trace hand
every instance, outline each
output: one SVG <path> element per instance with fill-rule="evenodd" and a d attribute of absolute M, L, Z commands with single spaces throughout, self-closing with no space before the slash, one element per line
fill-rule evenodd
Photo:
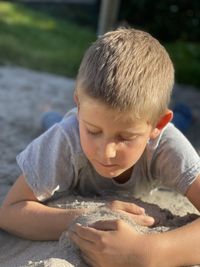
<path fill-rule="evenodd" d="M 81 249 L 83 258 L 86 263 L 93 267 L 128 267 L 132 266 L 137 267 L 142 267 L 151 266 L 151 258 L 150 247 L 148 243 L 145 238 L 149 236 L 142 235 L 136 232 L 133 227 L 121 220 L 115 220 L 111 221 L 99 221 L 93 224 L 92 227 L 84 227 L 78 224 L 77 224 L 72 232 L 68 233 L 73 242 Z"/>
<path fill-rule="evenodd" d="M 145 214 L 145 209 L 133 203 L 125 202 L 116 200 L 107 204 L 107 208 L 108 207 L 112 210 L 121 211 L 119 212 L 126 213 L 131 219 L 132 217 L 133 221 L 141 225 L 146 226 L 151 226 L 155 224 L 155 219 Z"/>

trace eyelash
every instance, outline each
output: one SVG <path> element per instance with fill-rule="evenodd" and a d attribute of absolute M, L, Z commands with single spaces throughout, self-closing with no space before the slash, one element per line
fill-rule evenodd
<path fill-rule="evenodd" d="M 87 133 L 94 136 L 101 134 L 101 132 L 93 132 L 87 129 Z"/>
<path fill-rule="evenodd" d="M 134 141 L 134 139 L 137 137 L 135 137 L 131 139 L 127 139 L 119 136 L 119 137 L 116 138 L 121 142 L 126 143 Z M 87 129 L 87 133 L 90 135 L 95 136 L 97 136 L 101 134 L 101 132 L 93 132 Z"/>
<path fill-rule="evenodd" d="M 135 139 L 136 138 L 128 139 L 124 138 L 119 136 L 118 139 L 121 143 L 130 143 L 134 141 Z"/>

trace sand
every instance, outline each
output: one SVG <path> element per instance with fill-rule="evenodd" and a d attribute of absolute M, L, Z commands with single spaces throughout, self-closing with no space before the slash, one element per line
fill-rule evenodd
<path fill-rule="evenodd" d="M 38 72 L 16 67 L 0 67 L 0 120 L 1 124 L 0 139 L 1 156 L 0 159 L 1 166 L 0 171 L 0 202 L 2 202 L 6 194 L 20 172 L 16 164 L 15 158 L 18 153 L 25 148 L 27 144 L 41 133 L 40 123 L 42 112 L 49 109 L 57 111 L 63 114 L 69 109 L 74 106 L 73 97 L 74 80 L 59 76 Z M 55 205 L 61 208 L 77 208 L 81 206 L 93 208 L 91 213 L 80 217 L 76 221 L 87 224 L 99 219 L 111 219 L 120 216 L 115 213 L 109 212 L 102 206 L 108 201 L 115 199 L 127 200 L 143 206 L 148 214 L 156 217 L 160 224 L 153 228 L 149 228 L 141 227 L 135 224 L 133 226 L 140 232 L 146 233 L 153 232 L 161 232 L 181 226 L 195 219 L 198 214 L 197 210 L 183 197 L 174 192 L 164 189 L 160 190 L 154 190 L 148 195 L 142 196 L 141 199 L 135 199 L 131 196 L 107 196 L 103 198 L 87 199 L 72 195 L 62 199 L 49 203 L 49 205 Z M 70 242 L 66 232 L 62 235 L 60 241 L 48 242 L 35 242 L 18 238 L 0 230 L 0 267 L 43 266 L 48 267 L 55 266 L 59 267 L 64 266 L 71 267 L 75 266 L 86 267 L 81 258 L 78 249 Z M 176 102 L 186 103 L 191 109 L 194 116 L 193 122 L 187 134 L 188 137 L 199 153 L 200 151 L 200 120 L 200 90 L 198 91 L 192 87 L 176 85 L 174 91 L 172 104 Z"/>

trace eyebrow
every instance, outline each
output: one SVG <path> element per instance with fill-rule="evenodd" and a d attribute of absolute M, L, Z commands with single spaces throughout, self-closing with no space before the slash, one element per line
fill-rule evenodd
<path fill-rule="evenodd" d="M 91 123 L 84 120 L 83 120 L 85 123 L 93 127 L 98 128 L 99 128 L 99 127 Z"/>
<path fill-rule="evenodd" d="M 144 134 L 144 132 L 122 132 L 124 131 L 120 132 L 120 134 L 125 136 L 130 137 L 137 135 L 139 136 Z"/>

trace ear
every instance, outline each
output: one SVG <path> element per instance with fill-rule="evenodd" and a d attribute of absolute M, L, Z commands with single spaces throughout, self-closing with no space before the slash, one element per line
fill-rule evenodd
<path fill-rule="evenodd" d="M 73 96 L 75 104 L 76 104 L 78 111 L 77 116 L 78 121 L 79 119 L 79 114 L 80 104 L 78 96 L 76 92 L 75 92 Z"/>
<path fill-rule="evenodd" d="M 75 102 L 78 108 L 79 108 L 79 101 L 77 93 L 75 92 L 73 96 Z"/>
<path fill-rule="evenodd" d="M 151 134 L 150 137 L 152 139 L 156 138 L 160 133 L 163 128 L 173 119 L 173 112 L 174 111 L 167 109 L 164 115 L 162 115 L 157 124 L 155 128 L 153 129 Z"/>
<path fill-rule="evenodd" d="M 80 105 L 79 97 L 78 96 L 76 92 L 75 91 L 73 98 L 74 96 L 74 100 L 76 104 L 78 109 L 78 113 L 79 113 Z"/>

